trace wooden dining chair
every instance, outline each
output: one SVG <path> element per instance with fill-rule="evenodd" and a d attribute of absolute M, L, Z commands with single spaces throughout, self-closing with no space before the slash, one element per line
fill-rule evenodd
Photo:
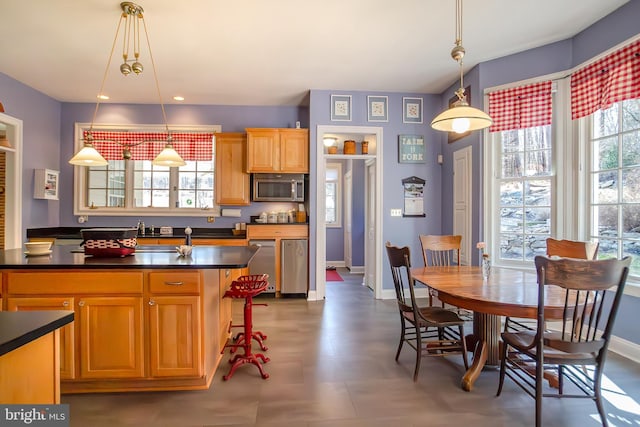
<path fill-rule="evenodd" d="M 415 283 L 411 274 L 410 251 L 408 247 L 401 247 L 394 246 L 387 242 L 386 248 L 393 279 L 401 322 L 401 335 L 395 358 L 397 362 L 405 342 L 416 351 L 416 357 L 413 380 L 417 382 L 422 356 L 447 356 L 457 354 L 462 354 L 465 371 L 468 367 L 467 352 L 463 329 L 464 321 L 453 311 L 441 307 L 425 306 L 419 306 L 415 293 Z"/>
<path fill-rule="evenodd" d="M 601 396 L 601 381 L 609 342 L 631 262 L 631 258 L 598 260 L 582 260 L 570 258 L 553 259 L 538 255 L 535 259 L 538 281 L 537 327 L 534 331 L 503 332 L 501 336 L 503 341 L 499 384 L 497 395 L 501 393 L 506 375 L 536 400 L 536 426 L 542 426 L 542 401 L 543 397 L 568 398 L 589 398 L 595 401 L 603 425 L 608 426 Z M 545 318 L 545 288 L 551 285 L 562 288 L 565 294 L 562 319 Z M 546 392 L 543 388 L 544 373 L 553 370 L 558 378 L 558 390 Z M 545 320 L 554 329 L 545 329 Z M 593 366 L 593 369 L 583 369 L 584 366 Z M 565 391 L 566 381 L 571 388 Z"/>

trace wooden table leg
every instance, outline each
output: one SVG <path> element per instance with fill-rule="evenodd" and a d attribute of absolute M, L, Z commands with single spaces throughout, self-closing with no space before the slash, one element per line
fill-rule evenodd
<path fill-rule="evenodd" d="M 474 352 L 472 365 L 469 368 L 464 375 L 461 382 L 461 386 L 463 390 L 467 391 L 471 391 L 475 382 L 480 374 L 482 370 L 485 365 L 487 358 L 487 343 L 484 341 L 477 341 Z"/>

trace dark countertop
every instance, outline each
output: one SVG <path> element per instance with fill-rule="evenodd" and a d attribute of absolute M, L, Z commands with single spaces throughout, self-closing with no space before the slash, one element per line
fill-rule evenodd
<path fill-rule="evenodd" d="M 47 227 L 45 228 L 37 228 L 27 229 L 27 238 L 46 238 L 69 239 L 82 239 L 80 230 L 90 228 L 97 228 L 95 227 Z M 192 239 L 204 238 L 209 239 L 246 239 L 246 234 L 234 235 L 232 228 L 192 228 Z M 146 228 L 145 235 L 139 235 L 140 238 L 185 238 L 184 228 L 173 227 L 173 233 L 168 235 L 163 235 L 159 234 L 159 227 L 155 227 L 156 231 L 154 234 L 151 234 L 150 229 Z"/>
<path fill-rule="evenodd" d="M 73 246 L 52 246 L 52 253 L 48 255 L 36 256 L 26 256 L 22 249 L 15 249 L 0 251 L 0 270 L 5 269 L 99 269 L 110 268 L 129 269 L 142 268 L 165 269 L 186 268 L 197 269 L 201 268 L 210 269 L 245 268 L 259 248 L 255 246 L 194 246 L 190 257 L 182 257 L 177 254 L 174 246 L 158 246 L 138 246 L 135 253 L 124 257 L 106 258 L 86 256 Z"/>
<path fill-rule="evenodd" d="M 0 356 L 10 352 L 43 336 L 73 321 L 75 312 L 66 310 L 49 310 L 47 311 L 14 311 L 8 312 L 0 311 Z"/>

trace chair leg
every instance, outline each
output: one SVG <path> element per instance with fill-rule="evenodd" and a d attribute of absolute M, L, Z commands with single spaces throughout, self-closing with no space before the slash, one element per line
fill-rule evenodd
<path fill-rule="evenodd" d="M 507 344 L 503 342 L 501 348 L 502 346 L 502 351 L 500 369 L 499 382 L 499 386 L 497 391 L 496 396 L 500 395 L 502 390 L 505 377 L 506 369 L 506 362 L 507 356 L 508 344 Z"/>
<path fill-rule="evenodd" d="M 422 356 L 422 351 L 421 328 L 416 324 L 416 360 L 413 381 L 417 382 L 418 375 L 420 367 Z"/>
<path fill-rule="evenodd" d="M 593 386 L 595 402 L 600 416 L 603 427 L 608 427 L 608 422 L 602 401 L 601 390 L 601 382 L 602 372 L 599 366 L 596 366 L 594 374 L 594 386 Z"/>
<path fill-rule="evenodd" d="M 535 394 L 535 423 L 536 427 L 542 427 L 542 408 L 544 372 L 544 360 L 538 353 L 538 359 L 536 362 Z"/>
<path fill-rule="evenodd" d="M 401 327 L 401 335 L 398 347 L 395 358 L 396 361 L 398 361 L 400 353 L 404 343 L 406 330 L 404 319 L 400 319 L 402 320 Z"/>

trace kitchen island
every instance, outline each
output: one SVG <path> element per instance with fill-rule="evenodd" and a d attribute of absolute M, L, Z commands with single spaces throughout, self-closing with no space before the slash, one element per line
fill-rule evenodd
<path fill-rule="evenodd" d="M 0 251 L 0 270 L 2 281 L 2 309 L 10 311 L 43 310 L 69 310 L 75 313 L 75 322 L 61 328 L 60 359 L 61 393 L 112 391 L 183 390 L 208 388 L 221 358 L 221 353 L 230 334 L 231 301 L 222 297 L 233 279 L 244 273 L 258 247 L 195 246 L 191 257 L 181 257 L 170 248 L 139 247 L 134 254 L 120 258 L 98 258 L 86 255 L 73 247 L 54 246 L 51 254 L 42 256 L 27 256 L 19 249 Z"/>

